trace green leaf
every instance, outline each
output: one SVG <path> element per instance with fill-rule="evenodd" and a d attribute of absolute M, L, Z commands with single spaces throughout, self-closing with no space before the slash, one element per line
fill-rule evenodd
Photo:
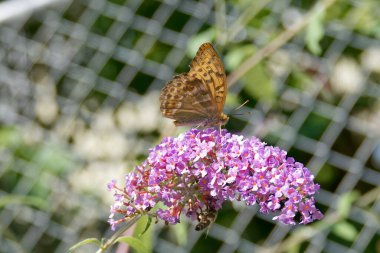
<path fill-rule="evenodd" d="M 150 216 L 148 216 L 148 220 L 146 221 L 146 225 L 144 229 L 141 233 L 139 233 L 138 237 L 140 237 L 146 233 L 146 232 L 150 227 L 152 221 L 152 217 Z M 143 221 L 143 219 L 142 219 L 137 223 L 142 223 Z M 136 230 L 138 230 L 137 228 Z"/>
<path fill-rule="evenodd" d="M 242 81 L 244 85 L 244 90 L 250 95 L 258 100 L 263 100 L 269 103 L 273 103 L 276 96 L 277 96 L 273 81 L 268 74 L 262 64 L 257 64 L 254 68 L 250 70 L 242 77 Z"/>
<path fill-rule="evenodd" d="M 320 55 L 321 51 L 321 47 L 319 43 L 322 38 L 323 38 L 324 34 L 324 30 L 323 23 L 325 15 L 325 13 L 323 12 L 319 12 L 312 16 L 309 24 L 306 28 L 305 41 L 307 47 L 312 53 L 316 55 Z"/>
<path fill-rule="evenodd" d="M 87 244 L 88 244 L 92 243 L 97 245 L 99 247 L 101 246 L 100 241 L 96 238 L 90 238 L 86 239 L 78 243 L 71 247 L 68 251 L 70 253 L 77 249 L 78 248 Z"/>
<path fill-rule="evenodd" d="M 152 252 L 153 247 L 152 242 L 153 244 L 153 229 L 149 229 L 151 228 L 152 219 L 153 219 L 151 216 L 145 215 L 138 221 L 136 225 L 137 225 L 135 230 L 134 235 L 138 235 L 139 238 L 143 244 L 149 252 Z M 140 231 L 144 230 L 143 231 L 143 232 Z"/>
<path fill-rule="evenodd" d="M 354 241 L 356 238 L 358 234 L 358 230 L 351 224 L 346 221 L 341 221 L 333 226 L 332 231 L 335 235 L 340 237 L 348 241 Z"/>
<path fill-rule="evenodd" d="M 144 253 L 148 253 L 150 252 L 143 243 L 142 241 L 136 238 L 128 236 L 123 236 L 125 237 L 120 237 L 114 242 L 123 242 L 127 244 L 131 247 L 137 251 L 135 252 Z"/>
<path fill-rule="evenodd" d="M 235 48 L 229 50 L 227 54 L 225 55 L 224 60 L 225 65 L 227 70 L 234 70 L 239 67 L 240 64 L 247 58 L 252 55 L 253 55 L 256 50 L 256 48 L 252 45 L 242 45 L 244 46 L 239 46 Z"/>

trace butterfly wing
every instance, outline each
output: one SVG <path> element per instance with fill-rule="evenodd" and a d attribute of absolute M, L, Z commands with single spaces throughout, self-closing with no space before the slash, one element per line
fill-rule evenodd
<path fill-rule="evenodd" d="M 218 115 L 223 112 L 226 96 L 227 87 L 226 82 L 226 77 L 223 63 L 211 43 L 203 43 L 200 47 L 196 55 L 190 65 L 189 75 L 203 81 L 202 84 L 206 87 L 209 92 L 211 97 L 211 101 L 214 107 L 216 107 L 217 113 Z"/>
<path fill-rule="evenodd" d="M 211 108 L 212 106 L 210 94 L 204 85 L 203 85 L 201 80 L 191 77 L 187 73 L 183 73 L 174 77 L 172 80 L 167 83 L 161 92 L 160 99 L 160 109 L 164 116 L 176 120 L 174 122 L 177 126 L 184 125 L 194 125 L 203 123 L 208 119 L 215 109 Z"/>
<path fill-rule="evenodd" d="M 160 109 L 164 116 L 175 120 L 174 124 L 178 126 L 203 124 L 204 125 L 215 125 L 220 124 L 219 118 L 223 110 L 226 97 L 226 78 L 224 70 L 223 63 L 210 43 L 202 44 L 190 65 L 190 71 L 176 76 L 167 83 L 161 92 L 160 99 Z"/>

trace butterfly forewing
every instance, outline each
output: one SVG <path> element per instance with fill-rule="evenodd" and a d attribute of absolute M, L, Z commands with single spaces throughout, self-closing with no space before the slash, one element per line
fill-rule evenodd
<path fill-rule="evenodd" d="M 196 75 L 198 79 L 202 80 L 203 84 L 207 86 L 212 98 L 212 101 L 216 103 L 217 109 L 220 114 L 223 110 L 226 97 L 226 92 L 227 88 L 226 83 L 226 77 L 224 68 L 223 63 L 211 44 L 209 43 L 203 43 L 199 49 L 195 57 L 190 65 L 190 75 Z"/>
<path fill-rule="evenodd" d="M 160 109 L 164 116 L 175 120 L 175 125 L 201 125 L 205 126 L 222 125 L 229 119 L 223 112 L 226 95 L 226 79 L 223 64 L 221 60 L 210 43 L 206 43 L 201 46 L 191 64 L 190 65 L 190 71 L 176 76 L 166 84 L 161 92 L 160 101 L 161 104 Z"/>

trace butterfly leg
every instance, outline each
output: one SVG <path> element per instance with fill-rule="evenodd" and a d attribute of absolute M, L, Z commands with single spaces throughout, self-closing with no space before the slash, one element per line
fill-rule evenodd
<path fill-rule="evenodd" d="M 198 129 L 201 125 L 200 123 L 199 125 L 194 128 L 196 129 L 199 130 Z M 198 132 L 196 136 L 197 138 L 198 136 L 199 135 L 201 131 L 198 131 Z"/>

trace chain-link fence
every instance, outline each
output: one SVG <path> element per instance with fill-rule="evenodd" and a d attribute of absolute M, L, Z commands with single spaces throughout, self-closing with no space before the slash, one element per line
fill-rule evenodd
<path fill-rule="evenodd" d="M 224 60 L 230 81 L 239 76 L 230 87 L 225 112 L 229 113 L 248 98 L 250 102 L 234 115 L 225 128 L 249 136 L 255 135 L 269 143 L 286 150 L 314 173 L 321 188 L 318 198 L 318 206 L 326 215 L 325 220 L 303 228 L 280 225 L 269 216 L 259 214 L 256 207 L 249 208 L 233 204 L 224 206 L 206 237 L 188 224 L 167 227 L 160 223 L 153 226 L 154 252 L 273 252 L 277 251 L 314 252 L 380 252 L 380 203 L 379 199 L 380 165 L 380 18 L 380 5 L 377 0 L 354 1 L 202 1 L 80 0 L 74 1 L 16 0 L 0 2 L 0 236 L 0 252 L 65 252 L 73 244 L 85 238 L 106 236 L 110 226 L 106 223 L 112 198 L 105 185 L 113 178 L 120 178 L 146 157 L 148 148 L 153 147 L 162 136 L 173 135 L 185 129 L 173 130 L 172 122 L 160 116 L 158 96 L 160 89 L 174 74 L 186 71 L 196 48 L 203 42 L 212 40 Z M 260 60 L 253 65 L 251 57 L 258 54 Z M 247 72 L 240 71 L 245 63 L 251 67 Z M 313 12 L 314 3 L 320 5 L 320 12 Z M 306 25 L 297 28 L 298 21 Z"/>

